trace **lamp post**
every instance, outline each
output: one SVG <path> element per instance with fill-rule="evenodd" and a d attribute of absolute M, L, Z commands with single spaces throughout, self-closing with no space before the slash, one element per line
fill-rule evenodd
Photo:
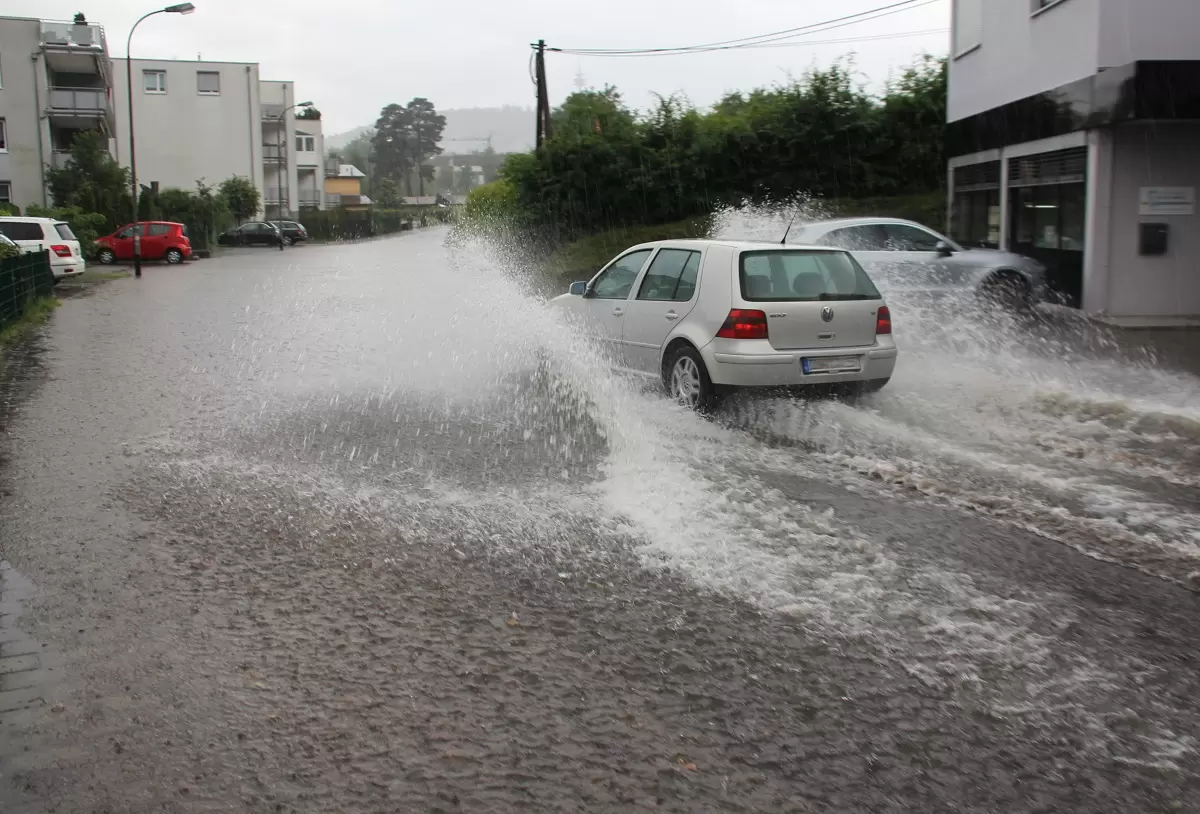
<path fill-rule="evenodd" d="M 127 76 L 129 143 L 130 149 L 131 186 L 133 237 L 133 256 L 135 277 L 141 278 L 141 237 L 138 227 L 138 208 L 139 190 L 137 177 L 136 164 L 133 99 L 131 44 L 133 34 L 139 24 L 149 17 L 161 13 L 191 14 L 195 9 L 194 3 L 186 2 L 165 7 L 145 14 L 136 21 L 130 31 L 127 39 L 126 60 Z"/>
<path fill-rule="evenodd" d="M 277 136 L 277 148 L 280 165 L 279 175 L 280 183 L 284 183 L 283 179 L 287 177 L 288 173 L 287 162 L 284 161 L 283 142 L 283 137 L 285 129 L 285 117 L 288 111 L 298 107 L 311 108 L 313 104 L 310 100 L 285 107 L 279 114 L 279 130 Z M 280 221 L 282 221 L 284 195 L 283 191 L 285 187 L 281 186 L 279 196 Z M 280 227 L 280 240 L 279 247 L 280 251 L 284 251 L 282 227 Z M 288 190 L 290 198 L 290 184 Z"/>

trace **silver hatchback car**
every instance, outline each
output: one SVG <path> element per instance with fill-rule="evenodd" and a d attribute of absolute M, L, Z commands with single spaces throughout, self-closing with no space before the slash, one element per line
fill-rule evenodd
<path fill-rule="evenodd" d="M 859 391 L 880 389 L 890 380 L 897 358 L 890 313 L 872 280 L 848 252 L 836 248 L 711 240 L 674 240 L 640 244 L 619 255 L 589 281 L 573 283 L 569 293 L 552 299 L 552 307 L 563 309 L 600 343 L 618 369 L 661 380 L 671 397 L 698 410 L 711 409 L 729 388 L 777 389 L 836 384 Z"/>

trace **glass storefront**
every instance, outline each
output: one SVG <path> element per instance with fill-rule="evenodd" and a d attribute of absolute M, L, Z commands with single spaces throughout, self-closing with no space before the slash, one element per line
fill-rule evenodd
<path fill-rule="evenodd" d="M 1086 202 L 1086 147 L 1012 159 L 1009 165 L 1009 250 L 1035 258 L 1047 267 L 1047 281 L 1053 296 L 1064 304 L 1077 307 L 1081 304 Z"/>

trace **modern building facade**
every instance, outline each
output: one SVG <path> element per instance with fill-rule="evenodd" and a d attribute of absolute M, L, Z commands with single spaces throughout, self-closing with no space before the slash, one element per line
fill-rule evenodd
<path fill-rule="evenodd" d="M 258 64 L 136 59 L 132 61 L 133 83 L 133 112 L 135 124 L 138 181 L 141 185 L 194 190 L 199 179 L 213 187 L 235 174 L 251 179 L 260 192 L 264 190 L 264 130 L 258 112 L 262 109 Z M 112 60 L 118 76 L 115 92 L 118 136 L 112 142 L 112 153 L 122 166 L 130 166 L 128 126 L 129 102 L 126 80 L 126 59 Z"/>
<path fill-rule="evenodd" d="M 50 205 L 45 179 L 45 168 L 64 165 L 72 141 L 80 131 L 95 130 L 110 138 L 115 129 L 115 109 L 113 101 L 113 66 L 109 57 L 105 32 L 102 26 L 0 16 L 0 203 Z"/>
<path fill-rule="evenodd" d="M 1036 257 L 1048 265 L 1050 282 L 1065 302 L 1119 325 L 1142 326 L 1200 323 L 1200 221 L 1194 197 L 1200 184 L 1200 1 L 1185 0 L 954 0 L 948 98 L 950 233 L 962 242 L 1009 249 Z"/>

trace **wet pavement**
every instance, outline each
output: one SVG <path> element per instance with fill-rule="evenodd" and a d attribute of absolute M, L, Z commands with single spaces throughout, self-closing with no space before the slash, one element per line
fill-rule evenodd
<path fill-rule="evenodd" d="M 45 329 L 0 361 L 0 811 L 8 812 L 277 811 L 687 811 L 1167 812 L 1200 810 L 1200 407 L 1200 386 L 1186 334 L 1132 337 L 1053 312 L 1022 320 L 951 315 L 892 300 L 903 357 L 890 387 L 860 403 L 736 400 L 707 422 L 607 373 L 587 348 L 555 324 L 512 268 L 482 249 L 447 250 L 433 231 L 370 243 L 236 254 L 95 286 L 66 301 Z"/>

